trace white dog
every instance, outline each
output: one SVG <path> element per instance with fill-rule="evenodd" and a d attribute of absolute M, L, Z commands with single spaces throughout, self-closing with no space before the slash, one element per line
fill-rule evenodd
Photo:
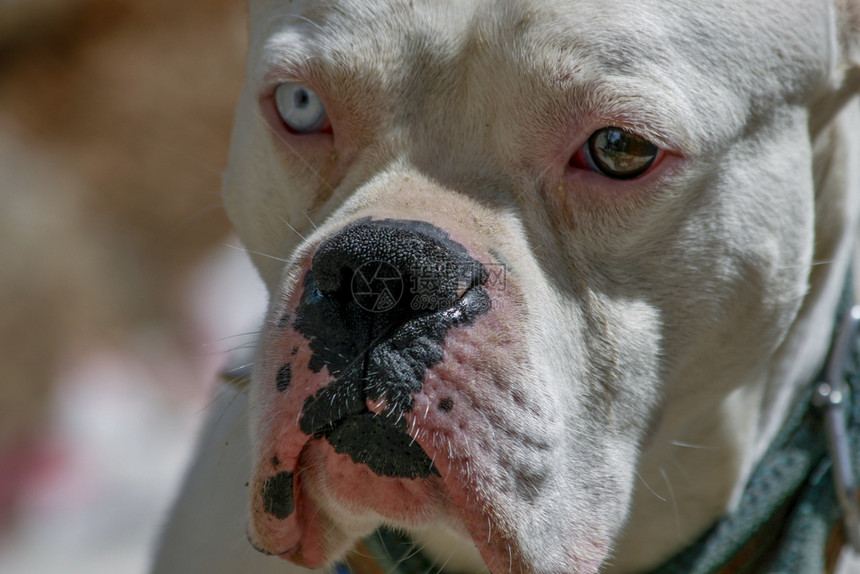
<path fill-rule="evenodd" d="M 855 0 L 600 1 L 594 0 L 252 0 L 249 64 L 224 185 L 225 204 L 272 296 L 249 391 L 230 391 L 220 398 L 160 548 L 156 573 L 281 573 L 328 567 L 381 524 L 403 529 L 419 544 L 426 560 L 451 572 L 570 574 L 649 571 L 690 545 L 725 513 L 738 512 L 750 476 L 825 359 L 852 252 L 860 198 L 860 116 L 853 96 L 860 82 L 860 4 Z"/>

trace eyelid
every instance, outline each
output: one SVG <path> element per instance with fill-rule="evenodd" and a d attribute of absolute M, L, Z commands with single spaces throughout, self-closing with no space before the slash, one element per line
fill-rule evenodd
<path fill-rule="evenodd" d="M 260 88 L 259 92 L 262 97 L 273 94 L 278 85 L 285 83 L 297 83 L 308 87 L 316 91 L 315 82 L 310 81 L 310 76 L 302 72 L 301 66 L 275 66 L 262 75 L 259 84 Z"/>

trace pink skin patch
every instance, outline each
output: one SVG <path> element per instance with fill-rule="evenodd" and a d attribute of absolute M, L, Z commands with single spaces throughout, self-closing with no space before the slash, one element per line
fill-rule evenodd
<path fill-rule="evenodd" d="M 284 328 L 280 344 L 273 353 L 268 353 L 266 362 L 262 367 L 263 379 L 272 381 L 272 389 L 258 390 L 258 394 L 265 398 L 252 403 L 261 411 L 255 436 L 264 438 L 257 451 L 269 454 L 258 465 L 251 489 L 251 506 L 252 518 L 249 536 L 255 547 L 270 554 L 287 555 L 296 563 L 311 566 L 321 563 L 324 554 L 316 542 L 319 537 L 305 535 L 314 530 L 313 525 L 301 523 L 304 518 L 316 514 L 313 504 L 307 497 L 301 496 L 301 473 L 298 472 L 300 457 L 310 438 L 299 430 L 299 421 L 304 398 L 312 395 L 333 380 L 325 369 L 316 374 L 307 367 L 312 354 L 306 338 L 288 328 Z M 262 494 L 267 482 L 284 473 L 291 473 L 295 478 L 291 487 L 293 504 L 289 512 L 278 511 L 274 513 Z M 277 377 L 284 365 L 290 365 L 290 379 L 286 387 Z"/>
<path fill-rule="evenodd" d="M 468 325 L 452 327 L 445 338 L 440 361 L 425 372 L 421 390 L 413 394 L 414 406 L 405 416 L 408 435 L 425 451 L 440 474 L 424 478 L 402 478 L 376 475 L 367 465 L 354 462 L 350 455 L 337 453 L 327 440 L 302 433 L 300 423 L 304 402 L 333 381 L 325 366 L 316 374 L 309 367 L 312 354 L 307 338 L 292 328 L 289 317 L 267 331 L 252 403 L 256 412 L 257 468 L 251 488 L 251 522 L 248 536 L 257 549 L 307 567 L 320 567 L 336 559 L 358 539 L 383 523 L 406 527 L 417 527 L 442 520 L 466 529 L 492 572 L 590 574 L 596 572 L 608 553 L 608 534 L 600 530 L 589 530 L 569 519 L 575 509 L 565 509 L 550 483 L 562 475 L 564 424 L 558 407 L 547 408 L 546 398 L 524 388 L 530 372 L 528 356 L 518 327 L 525 322 L 518 288 L 509 281 L 489 281 L 486 285 L 492 307 Z M 549 556 L 536 554 L 522 539 L 529 529 L 550 529 L 559 542 Z M 548 526 L 523 524 L 524 519 L 547 522 L 542 505 L 549 504 L 568 517 Z M 301 295 L 293 292 L 282 307 L 294 315 Z M 372 413 L 383 414 L 387 407 L 385 400 L 366 402 Z M 490 261 L 486 254 L 475 260 Z"/>
<path fill-rule="evenodd" d="M 521 343 L 513 329 L 516 311 L 499 305 L 489 314 L 480 318 L 470 327 L 452 330 L 447 337 L 442 362 L 427 372 L 422 390 L 414 395 L 415 407 L 408 416 L 410 433 L 434 461 L 443 479 L 448 496 L 447 511 L 455 515 L 470 534 L 491 572 L 532 572 L 596 573 L 608 553 L 608 543 L 571 531 L 567 538 L 576 554 L 561 548 L 558 570 L 534 569 L 534 559 L 523 552 L 517 538 L 520 530 L 517 517 L 527 512 L 520 491 L 533 463 L 520 457 L 535 452 L 551 459 L 558 447 L 541 427 L 544 414 L 505 372 L 507 362 L 526 364 Z M 494 303 L 504 297 L 504 293 L 493 293 Z M 562 532 L 568 525 L 559 522 L 555 527 Z M 544 478 L 535 473 L 535 487 Z"/>
<path fill-rule="evenodd" d="M 256 426 L 252 430 L 253 436 L 258 442 L 256 471 L 250 486 L 250 500 L 251 518 L 248 530 L 248 537 L 253 546 L 262 552 L 285 557 L 298 564 L 313 567 L 324 563 L 325 555 L 319 543 L 318 529 L 326 527 L 317 520 L 307 520 L 319 515 L 313 503 L 303 492 L 300 459 L 310 437 L 301 432 L 299 425 L 304 401 L 334 380 L 326 368 L 314 373 L 309 367 L 313 353 L 306 338 L 291 327 L 293 317 L 290 312 L 297 307 L 300 294 L 292 293 L 283 308 L 289 311 L 279 313 L 267 330 L 262 342 L 264 349 L 262 362 L 258 365 L 260 380 L 271 381 L 271 385 L 254 385 L 251 398 Z M 278 484 L 280 497 L 289 499 L 275 508 L 270 500 L 266 500 L 262 493 L 273 484 Z M 311 265 L 308 257 L 304 266 Z"/>
<path fill-rule="evenodd" d="M 317 470 L 309 475 L 320 481 L 321 494 L 331 499 L 329 502 L 356 515 L 370 511 L 389 520 L 408 525 L 419 525 L 438 517 L 438 504 L 446 498 L 440 478 L 410 479 L 381 476 L 376 474 L 366 465 L 354 463 L 349 455 L 337 453 L 329 443 L 323 440 L 315 440 L 308 450 L 308 466 Z"/>

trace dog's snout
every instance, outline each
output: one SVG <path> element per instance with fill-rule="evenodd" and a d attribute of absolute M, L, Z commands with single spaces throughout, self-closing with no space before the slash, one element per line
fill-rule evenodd
<path fill-rule="evenodd" d="M 428 476 L 436 472 L 430 459 L 408 435 L 404 415 L 414 407 L 413 394 L 421 390 L 426 370 L 441 361 L 444 341 L 451 327 L 470 325 L 476 316 L 489 311 L 489 295 L 484 285 L 489 277 L 485 267 L 469 255 L 468 249 L 428 222 L 366 218 L 350 224 L 321 243 L 306 274 L 292 327 L 306 339 L 312 353 L 307 366 L 315 374 L 326 370 L 333 380 L 303 402 L 299 426 L 304 435 L 326 439 L 336 452 L 349 455 L 354 462 L 368 465 L 378 475 L 406 477 Z M 293 373 L 293 368 L 281 367 L 275 382 L 279 394 L 291 386 L 282 373 Z"/>
<path fill-rule="evenodd" d="M 453 305 L 467 289 L 486 280 L 484 268 L 473 260 L 463 246 L 449 238 L 444 231 L 426 222 L 385 219 L 376 221 L 365 218 L 346 227 L 320 245 L 313 261 L 313 271 L 318 291 L 322 296 L 331 298 L 339 304 L 341 312 L 362 314 L 367 313 L 389 315 L 392 322 L 423 313 L 447 308 Z"/>

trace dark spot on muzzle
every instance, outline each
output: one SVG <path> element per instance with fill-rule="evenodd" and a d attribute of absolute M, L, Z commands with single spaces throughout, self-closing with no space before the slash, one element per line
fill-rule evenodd
<path fill-rule="evenodd" d="M 293 474 L 289 472 L 281 472 L 267 479 L 263 484 L 262 491 L 264 510 L 268 513 L 279 519 L 285 519 L 292 513 L 294 505 L 293 500 Z"/>
<path fill-rule="evenodd" d="M 291 364 L 285 364 L 280 367 L 276 375 L 276 387 L 279 392 L 285 391 L 288 387 L 291 381 L 292 372 L 291 371 Z"/>
<path fill-rule="evenodd" d="M 432 474 L 439 474 L 432 462 L 417 443 L 405 432 L 405 425 L 400 425 L 389 416 L 375 414 L 367 411 L 360 414 L 350 416 L 327 432 L 325 436 L 336 452 L 349 455 L 354 462 L 367 464 L 377 475 L 409 478 L 426 477 Z"/>
<path fill-rule="evenodd" d="M 289 313 L 284 313 L 281 317 L 278 322 L 278 329 L 282 329 L 286 328 L 289 324 L 291 317 Z"/>
<path fill-rule="evenodd" d="M 413 410 L 413 394 L 421 389 L 426 370 L 441 361 L 444 340 L 451 327 L 470 324 L 490 307 L 489 295 L 483 285 L 487 279 L 487 270 L 442 230 L 426 222 L 366 218 L 350 224 L 321 244 L 304 279 L 302 294 L 293 326 L 308 339 L 312 354 L 309 365 L 315 373 L 326 367 L 335 380 L 305 402 L 299 426 L 306 435 L 326 437 L 338 452 L 349 454 L 354 462 L 367 464 L 380 475 L 405 477 L 428 476 L 436 471 L 428 457 L 407 435 L 403 414 Z M 372 415 L 366 405 L 366 399 L 386 401 L 383 415 Z"/>

